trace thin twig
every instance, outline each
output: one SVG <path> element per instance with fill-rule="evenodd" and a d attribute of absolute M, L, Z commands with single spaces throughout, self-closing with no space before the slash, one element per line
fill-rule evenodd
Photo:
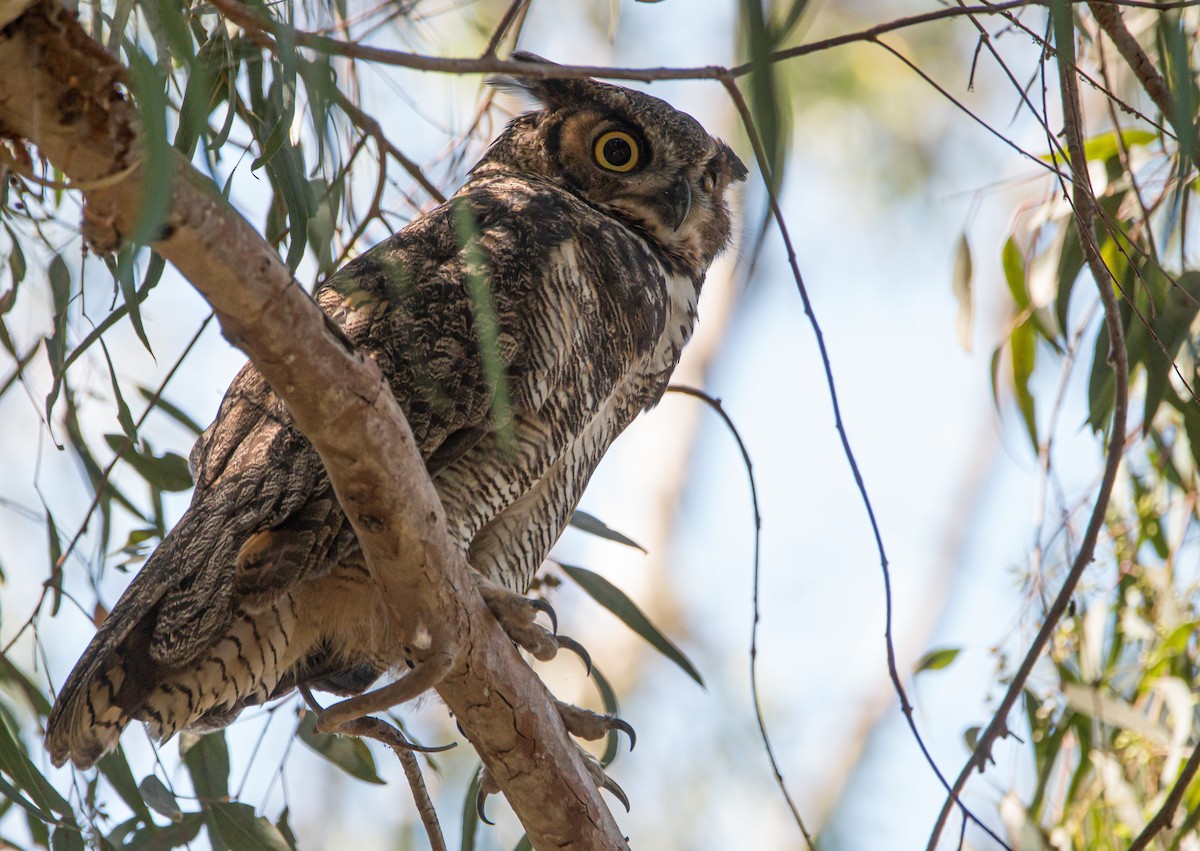
<path fill-rule="evenodd" d="M 889 676 L 900 701 L 901 709 L 913 736 L 925 759 L 944 788 L 951 792 L 951 787 L 933 758 L 919 731 L 897 667 L 892 634 L 893 610 L 890 569 L 881 533 L 865 483 L 860 471 L 843 422 L 830 359 L 823 335 L 800 271 L 794 247 L 771 180 L 766 176 L 763 182 L 768 194 L 769 205 L 786 250 L 789 266 L 818 347 L 824 370 L 837 432 L 867 515 L 879 556 L 884 585 L 885 607 L 885 642 Z M 727 76 L 721 80 L 738 111 L 759 168 L 767 176 L 769 164 L 749 108 L 733 77 Z M 1007 844 L 959 801 L 964 813 L 1003 847 L 1008 848 Z"/>
<path fill-rule="evenodd" d="M 764 718 L 757 681 L 757 641 L 760 618 L 760 591 L 761 535 L 762 522 L 752 464 L 748 450 L 738 430 L 719 400 L 699 389 L 678 385 L 670 385 L 666 391 L 694 397 L 706 403 L 722 420 L 737 443 L 749 480 L 755 527 L 754 541 L 752 606 L 753 610 L 750 653 L 750 679 L 752 700 L 759 732 L 776 781 L 809 848 L 814 851 L 816 847 L 799 811 L 788 790 L 772 746 Z"/>
<path fill-rule="evenodd" d="M 390 747 L 401 763 L 413 795 L 414 801 L 433 851 L 448 851 L 437 814 L 422 775 L 414 750 L 437 751 L 445 750 L 455 745 L 436 748 L 421 748 L 413 745 L 399 729 L 377 717 L 359 717 L 346 725 L 338 732 L 359 737 L 371 738 Z M 326 711 L 315 699 L 307 686 L 302 685 L 297 688 L 305 701 L 319 718 Z"/>
<path fill-rule="evenodd" d="M 1148 95 L 1180 137 L 1189 136 L 1192 141 L 1191 149 L 1193 161 L 1200 168 L 1200 142 L 1197 138 L 1195 128 L 1186 122 L 1192 117 L 1177 115 L 1168 86 L 1157 68 L 1125 25 L 1120 10 L 1115 5 L 1088 0 L 1088 6 L 1097 23 L 1110 39 Z"/>
<path fill-rule="evenodd" d="M 1072 184 L 1072 202 L 1083 252 L 1100 294 L 1110 341 L 1110 362 L 1114 371 L 1115 397 L 1112 425 L 1104 472 L 1088 526 L 1073 564 L 996 712 L 983 732 L 955 782 L 952 795 L 943 806 L 929 840 L 928 850 L 936 847 L 954 799 L 962 790 L 973 770 L 984 770 L 997 740 L 1008 733 L 1007 718 L 1021 695 L 1034 666 L 1058 625 L 1084 572 L 1091 562 L 1124 450 L 1128 404 L 1128 365 L 1123 326 L 1112 284 L 1113 278 L 1100 255 L 1096 233 L 1096 202 L 1087 172 L 1078 85 L 1072 69 L 1074 64 L 1074 31 L 1067 0 L 1059 0 L 1052 5 L 1065 130 L 1070 156 L 1069 166 L 1074 176 Z"/>
<path fill-rule="evenodd" d="M 1143 851 L 1157 834 L 1171 826 L 1177 810 L 1188 787 L 1200 767 L 1200 744 L 1197 744 L 1165 801 L 1155 815 L 1129 846 L 1129 851 Z"/>
<path fill-rule="evenodd" d="M 101 501 L 111 473 L 126 452 L 134 446 L 127 436 L 114 450 L 114 457 L 103 471 L 99 481 L 95 487 L 95 494 L 78 529 L 53 566 L 51 575 L 43 584 L 43 590 L 29 618 L 0 651 L 0 655 L 6 654 L 22 634 L 37 618 L 42 605 L 63 566 L 88 528 L 93 514 Z M 149 415 L 156 407 L 162 394 L 215 315 L 210 312 L 150 398 L 145 409 L 134 425 L 134 433 L 138 431 Z"/>
<path fill-rule="evenodd" d="M 531 0 L 512 0 L 492 35 L 482 55 L 486 57 L 494 56 L 501 41 L 508 32 L 518 14 L 522 12 Z"/>
<path fill-rule="evenodd" d="M 501 60 L 494 56 L 470 57 L 442 57 L 376 47 L 332 38 L 311 32 L 295 30 L 288 35 L 297 46 L 307 47 L 322 53 L 424 71 L 458 74 L 501 74 L 534 78 L 598 78 L 649 81 L 701 79 L 720 80 L 745 76 L 753 70 L 753 62 L 729 68 L 720 66 L 631 68 L 573 65 L 559 65 Z M 766 60 L 773 63 L 853 43 L 876 41 L 881 35 L 935 21 L 967 16 L 1000 14 L 1015 9 L 1045 5 L 1051 0 L 1010 0 L 1010 2 L 964 7 L 950 7 L 894 20 L 863 30 L 771 53 Z M 236 0 L 211 0 L 212 5 L 233 22 L 248 30 L 262 34 L 269 33 L 275 24 Z M 1113 5 L 1145 7 L 1157 9 L 1182 8 L 1200 5 L 1200 0 L 1170 3 L 1123 1 Z M 1086 0 L 1063 0 L 1075 4 Z"/>

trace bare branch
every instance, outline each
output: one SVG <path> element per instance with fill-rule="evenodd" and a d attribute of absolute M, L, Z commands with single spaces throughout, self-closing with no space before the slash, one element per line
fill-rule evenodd
<path fill-rule="evenodd" d="M 1096 234 L 1097 204 L 1087 171 L 1079 91 L 1074 70 L 1074 33 L 1068 2 L 1062 0 L 1052 6 L 1064 121 L 1072 176 L 1072 202 L 1083 253 L 1099 291 L 1110 341 L 1109 359 L 1115 379 L 1115 402 L 1110 438 L 1103 475 L 1089 522 L 1073 564 L 997 709 L 955 782 L 952 794 L 942 808 L 927 847 L 931 851 L 936 847 L 955 797 L 961 793 L 971 773 L 985 769 L 996 741 L 1008 734 L 1007 719 L 1022 694 L 1033 668 L 1057 627 L 1084 572 L 1091 563 L 1124 450 L 1128 404 L 1128 362 L 1123 329 L 1111 273 L 1102 259 Z"/>
<path fill-rule="evenodd" d="M 1129 851 L 1144 851 L 1154 837 L 1164 830 L 1170 827 L 1177 810 L 1188 787 L 1200 767 L 1200 744 L 1193 751 L 1166 799 L 1155 815 L 1129 846 Z"/>
<path fill-rule="evenodd" d="M 879 556 L 884 586 L 885 606 L 885 644 L 889 675 L 912 735 L 927 762 L 943 787 L 950 791 L 950 786 L 928 749 L 916 725 L 912 706 L 908 699 L 896 662 L 892 632 L 893 618 L 893 602 L 891 590 L 891 573 L 881 533 L 868 492 L 849 439 L 841 413 L 831 362 L 820 325 L 817 319 L 800 270 L 788 228 L 770 179 L 766 176 L 764 183 L 768 193 L 769 208 L 778 228 L 785 247 L 791 272 L 816 341 L 822 361 L 836 429 L 867 515 Z M 741 118 L 760 170 L 765 173 L 770 167 L 750 110 L 733 77 L 726 77 L 722 81 Z M 959 801 L 964 812 L 1003 847 L 1009 847 Z M 798 822 L 800 817 L 793 806 L 793 812 Z M 956 792 L 950 794 L 957 800 Z"/>
<path fill-rule="evenodd" d="M 372 576 L 417 667 L 445 668 L 450 673 L 436 686 L 515 810 L 536 848 L 619 849 L 628 847 L 563 726 L 551 696 L 513 646 L 479 596 L 466 563 L 446 532 L 444 513 L 402 413 L 374 361 L 359 354 L 319 310 L 270 246 L 180 157 L 170 174 L 146 174 L 137 117 L 118 84 L 123 69 L 58 4 L 41 0 L 0 33 L 0 121 L 6 132 L 29 140 L 72 181 L 91 182 L 129 170 L 124 180 L 85 193 L 84 233 L 101 250 L 110 250 L 137 227 L 147 181 L 173 180 L 170 207 L 154 244 L 211 304 L 228 339 L 247 351 L 319 452 L 364 551 Z"/>

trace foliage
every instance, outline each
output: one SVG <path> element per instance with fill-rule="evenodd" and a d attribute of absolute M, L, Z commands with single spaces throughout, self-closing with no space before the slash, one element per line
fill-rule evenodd
<path fill-rule="evenodd" d="M 1054 632 L 1048 654 L 1029 682 L 1018 682 L 1034 788 L 1009 792 L 1000 810 L 1014 847 L 1125 848 L 1165 805 L 1181 815 L 1157 835 L 1164 848 L 1200 844 L 1200 787 L 1188 773 L 1199 739 L 1192 686 L 1200 676 L 1195 548 L 1200 482 L 1200 270 L 1194 249 L 1198 151 L 1197 9 L 1126 10 L 1168 96 L 1159 103 L 1142 73 L 1119 61 L 1092 17 L 1077 5 L 1071 21 L 1090 91 L 1085 152 L 1099 204 L 1098 248 L 1118 296 L 1139 420 L 1126 434 L 1112 434 L 1116 379 L 1065 176 L 1070 164 L 1045 105 L 1056 89 L 1051 60 L 1024 82 L 1009 74 L 1026 108 L 1047 127 L 1042 166 L 1052 173 L 1042 203 L 1018 217 L 994 264 L 1004 277 L 1011 311 L 991 366 L 997 407 L 1015 412 L 1042 469 L 1043 508 L 1027 573 L 1028 626 L 1042 625 L 1055 584 L 1078 552 L 1078 524 L 1091 502 L 1061 488 L 1054 443 L 1076 409 L 1099 443 L 1117 441 L 1125 456 L 1114 500 L 1105 514 L 1099 561 Z M 0 657 L 0 824 L 24 830 L 19 847 L 172 848 L 192 843 L 203 831 L 213 848 L 296 848 L 286 806 L 268 818 L 243 800 L 224 733 L 181 740 L 182 775 L 113 752 L 91 773 L 72 777 L 46 771 L 35 741 L 50 705 L 41 678 L 12 659 L 21 640 L 41 652 L 40 636 L 72 596 L 68 574 L 83 575 L 97 592 L 115 571 L 127 573 L 166 532 L 171 498 L 191 486 L 185 458 L 156 448 L 146 436 L 148 422 L 199 434 L 170 381 L 208 324 L 202 321 L 159 387 L 131 379 L 113 337 L 126 328 L 150 358 L 163 357 L 144 306 L 168 270 L 145 246 L 157 234 L 171 187 L 166 179 L 152 184 L 131 244 L 103 262 L 70 254 L 79 215 L 76 199 L 34 153 L 0 136 L 0 254 L 0 340 L 13 365 L 0 379 L 0 397 L 37 386 L 47 434 L 75 457 L 91 503 L 72 524 L 48 502 L 34 512 L 46 527 L 46 577 L 40 600 Z M 90 33 L 129 68 L 127 87 L 143 118 L 148 166 L 166 175 L 173 150 L 191 159 L 225 196 L 236 199 L 302 280 L 317 283 L 376 237 L 399 226 L 456 183 L 499 119 L 489 91 L 474 92 L 467 121 L 410 159 L 393 140 L 397 127 L 362 111 L 356 93 L 371 64 L 330 34 L 380 37 L 405 47 L 422 41 L 422 4 L 411 1 L 353 10 L 346 5 L 111 0 L 79 9 Z M 809 4 L 738 2 L 742 51 L 750 59 L 745 89 L 771 191 L 781 190 L 793 124 L 785 54 Z M 491 56 L 520 33 L 528 6 L 479 3 L 455 12 L 453 37 L 465 55 Z M 591 571 L 564 565 L 561 572 L 702 685 L 696 666 L 621 591 Z M 319 736 L 307 715 L 295 723 L 295 739 L 359 783 L 384 783 L 382 767 L 364 742 Z M 953 276 L 961 339 L 969 343 L 979 257 L 963 234 Z M 1043 43 L 1052 15 L 1003 10 L 1005 26 Z M 938 648 L 911 666 L 925 676 L 959 663 L 959 648 Z M 637 543 L 582 512 L 574 527 L 628 547 Z M 616 693 L 599 673 L 595 682 L 606 711 L 617 711 Z M 467 842 L 477 834 L 471 787 L 462 821 Z M 260 26 L 233 25 L 220 12 L 248 16 Z M 1016 668 L 1004 657 L 1000 684 L 1011 684 Z M 982 27 L 978 53 L 995 47 Z M 616 756 L 614 732 L 601 762 Z M 971 729 L 966 746 L 975 750 L 980 727 Z"/>

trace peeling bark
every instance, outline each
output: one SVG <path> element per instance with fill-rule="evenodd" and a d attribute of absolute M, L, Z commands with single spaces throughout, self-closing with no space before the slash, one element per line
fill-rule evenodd
<path fill-rule="evenodd" d="M 316 447 L 359 538 L 373 577 L 420 672 L 444 673 L 435 686 L 512 805 L 536 849 L 616 849 L 628 846 L 566 733 L 551 696 L 502 631 L 476 591 L 465 561 L 447 536 L 444 513 L 404 417 L 375 363 L 357 352 L 318 309 L 272 248 L 181 156 L 170 175 L 146 174 L 136 111 L 124 94 L 125 69 L 87 36 L 71 14 L 51 1 L 0 0 L 0 13 L 15 14 L 0 30 L 0 136 L 27 140 L 84 192 L 84 235 L 99 251 L 111 251 L 136 229 L 147 180 L 174 180 L 169 210 L 153 249 L 177 268 L 213 306 L 227 340 L 244 350 L 290 409 L 296 423 Z"/>

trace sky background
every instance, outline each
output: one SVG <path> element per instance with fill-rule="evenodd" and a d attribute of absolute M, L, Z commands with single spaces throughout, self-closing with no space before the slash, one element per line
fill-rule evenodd
<path fill-rule="evenodd" d="M 993 404 L 988 363 L 1006 322 L 999 254 L 1016 214 L 1054 192 L 1038 168 L 986 132 L 883 50 L 857 44 L 789 62 L 783 69 L 795 112 L 783 208 L 833 366 L 845 424 L 876 512 L 891 565 L 897 654 L 917 723 L 943 772 L 953 777 L 966 757 L 963 730 L 987 722 L 996 688 L 997 648 L 1016 653 L 1023 640 L 1021 576 L 1033 536 L 1038 476 L 1028 440 L 1003 395 L 1000 414 Z M 943 797 L 901 716 L 886 676 L 883 584 L 872 532 L 838 439 L 820 357 L 776 233 L 770 233 L 707 381 L 741 431 L 754 464 L 763 518 L 759 671 L 763 709 L 790 792 L 826 849 L 922 848 Z M 677 641 L 706 677 L 703 690 L 572 587 L 553 598 L 564 630 L 582 641 L 622 695 L 622 713 L 638 729 L 638 748 L 611 767 L 634 806 L 617 818 L 636 847 L 657 849 L 802 848 L 757 736 L 749 692 L 753 527 L 746 476 L 735 445 L 714 415 L 702 413 L 687 486 L 669 543 L 650 557 L 569 530 L 554 555 L 600 572 L 630 593 Z M 250 711 L 229 732 L 239 797 L 274 818 L 286 803 L 304 848 L 402 849 L 395 832 L 411 830 L 412 808 L 397 764 L 376 753 L 387 787 L 370 787 L 333 770 L 290 738 L 296 707 L 289 702 L 271 711 Z M 736 4 L 723 0 L 621 3 L 615 24 L 605 3 L 535 1 L 519 46 L 563 62 L 636 67 L 733 63 Z M 0 591 L 0 639 L 6 640 L 27 616 L 45 575 L 45 528 L 13 507 L 51 504 L 64 529 L 75 530 L 89 501 L 73 461 L 54 447 L 38 416 L 50 378 L 41 357 L 30 372 L 29 391 L 0 398 L 0 561 L 9 579 Z M 428 163 L 473 115 L 480 80 L 378 70 L 362 77 L 363 102 L 414 159 Z M 652 497 L 664 440 L 691 400 L 671 397 L 619 440 L 598 471 L 581 507 L 638 541 L 656 540 Z M 907 31 L 888 40 L 1008 136 L 1035 155 L 1047 147 L 1038 126 L 1014 115 L 1017 97 L 986 56 L 966 91 L 974 40 L 969 22 L 961 21 Z M 156 358 L 150 358 L 124 322 L 107 337 L 125 387 L 156 386 L 207 312 L 198 296 L 169 272 L 143 309 Z M 210 327 L 165 396 L 207 424 L 242 357 Z M 69 585 L 86 605 L 41 623 L 50 682 L 60 684 L 89 638 L 90 596 L 79 561 Z M 935 8 L 919 2 L 815 3 L 795 40 L 808 40 Z M 643 87 L 690 113 L 753 159 L 719 85 L 682 81 Z M 1076 394 L 1064 409 L 1056 452 L 1068 494 L 1087 485 L 1099 465 Z M 469 54 L 479 43 L 450 8 L 395 37 L 380 32 L 372 41 L 443 55 Z M 1021 746 L 1005 742 L 986 778 L 973 780 L 967 801 L 994 826 L 1000 796 L 1029 782 Z M 437 759 L 442 771 L 430 779 L 452 847 L 473 753 L 462 747 Z M 970 353 L 959 344 L 951 279 L 956 246 L 965 232 L 974 258 L 976 311 Z M 97 352 L 80 370 L 78 384 L 96 388 L 84 405 L 89 435 L 116 431 L 103 360 Z M 437 743 L 458 738 L 438 700 L 401 711 L 417 738 Z M 595 701 L 576 659 L 540 667 L 559 698 Z M 33 340 L 48 312 L 46 287 L 26 286 L 9 325 Z M 502 801 L 493 798 L 483 848 L 511 849 L 521 832 Z M 189 434 L 157 414 L 145 432 L 155 447 L 187 454 Z M 924 651 L 947 646 L 963 650 L 949 669 L 907 676 Z M 236 202 L 259 224 L 264 201 L 252 175 L 235 183 Z M 1030 42 L 1009 36 L 1001 44 L 1020 75 L 1031 73 L 1037 56 Z M 154 769 L 145 733 L 130 730 L 122 740 L 136 766 Z M 86 291 L 97 316 L 111 297 L 106 273 L 91 269 Z M 168 744 L 159 775 L 188 789 Z M 101 594 L 111 606 L 128 577 L 110 570 Z M 43 664 L 24 642 L 13 656 L 30 670 Z M 763 201 L 753 177 L 743 207 L 756 212 Z M 187 504 L 182 495 L 168 503 L 177 516 Z"/>

